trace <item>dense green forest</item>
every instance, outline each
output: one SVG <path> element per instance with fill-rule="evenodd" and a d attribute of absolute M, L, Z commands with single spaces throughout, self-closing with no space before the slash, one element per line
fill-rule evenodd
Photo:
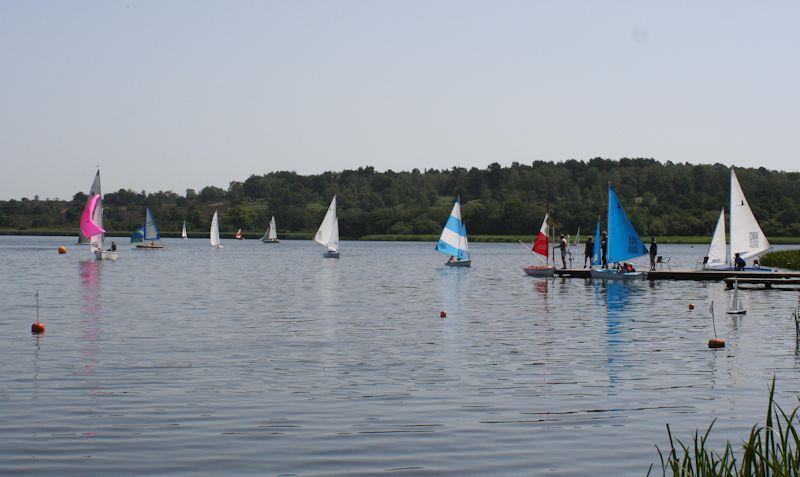
<path fill-rule="evenodd" d="M 180 194 L 171 191 L 150 193 L 121 190 L 104 195 L 105 227 L 110 231 L 129 232 L 142 224 L 146 205 L 154 211 L 162 231 L 179 231 L 184 218 L 191 232 L 206 234 L 213 210 L 220 209 L 222 230 L 233 231 L 240 227 L 252 234 L 263 233 L 271 215 L 276 216 L 280 233 L 315 231 L 332 196 L 337 193 L 341 236 L 354 238 L 374 234 L 438 234 L 456 196 L 460 196 L 469 233 L 481 235 L 532 234 L 538 229 L 546 208 L 549 181 L 552 222 L 559 231 L 592 230 L 598 215 L 605 215 L 608 181 L 616 187 L 636 229 L 643 235 L 710 235 L 722 206 L 727 206 L 729 190 L 729 168 L 723 165 L 695 165 L 684 163 L 661 163 L 651 159 L 610 160 L 597 158 L 586 161 L 515 163 L 506 168 L 494 163 L 483 169 L 455 167 L 449 170 L 375 171 L 373 166 L 307 176 L 283 170 L 230 183 L 227 189 L 210 186 Z M 800 236 L 800 173 L 736 168 L 737 175 L 755 215 L 768 236 Z M 70 201 L 28 199 L 0 201 L 0 230 L 76 230 L 87 195 L 78 191 Z"/>

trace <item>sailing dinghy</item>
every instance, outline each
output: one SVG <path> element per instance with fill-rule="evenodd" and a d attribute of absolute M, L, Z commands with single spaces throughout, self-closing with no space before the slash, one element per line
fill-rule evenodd
<path fill-rule="evenodd" d="M 269 225 L 268 229 L 260 240 L 264 243 L 279 243 L 277 236 L 277 232 L 275 218 L 276 217 L 272 216 Z"/>
<path fill-rule="evenodd" d="M 240 227 L 235 234 L 235 239 L 240 240 L 244 240 L 245 238 L 242 233 L 242 229 Z"/>
<path fill-rule="evenodd" d="M 743 305 L 741 299 L 739 295 L 738 282 L 738 278 L 734 280 L 733 295 L 731 301 L 727 314 L 746 314 L 747 312 L 746 308 Z"/>
<path fill-rule="evenodd" d="M 102 210 L 100 202 L 101 200 L 100 195 L 95 195 L 90 198 L 85 207 L 81 217 L 80 228 L 82 234 L 89 238 L 92 252 L 97 260 L 117 260 L 117 252 L 110 250 L 103 250 L 104 235 L 105 231 L 102 226 Z M 100 209 L 99 215 L 96 214 L 98 209 Z"/>
<path fill-rule="evenodd" d="M 617 269 L 592 269 L 591 274 L 592 278 L 605 279 L 638 279 L 644 277 L 644 272 L 633 270 L 632 266 L 624 261 L 649 253 L 647 249 L 626 214 L 613 186 L 609 183 L 608 220 L 608 239 L 607 262 L 621 264 Z"/>
<path fill-rule="evenodd" d="M 151 209 L 146 208 L 145 223 L 143 229 L 143 243 L 138 243 L 136 246 L 137 249 L 154 250 L 164 249 L 164 245 L 159 242 L 160 238 L 160 233 L 158 229 L 156 221 Z"/>
<path fill-rule="evenodd" d="M 323 257 L 328 258 L 340 258 L 339 228 L 336 207 L 336 197 L 335 194 L 332 200 L 320 226 L 313 240 L 326 248 Z"/>
<path fill-rule="evenodd" d="M 101 186 L 99 169 L 98 169 L 91 185 L 87 202 L 96 195 L 101 197 L 99 201 L 93 217 L 95 222 L 102 228 L 102 197 Z M 90 244 L 90 237 L 85 236 L 83 232 L 79 232 L 78 244 L 86 245 Z"/>
<path fill-rule="evenodd" d="M 437 251 L 450 256 L 445 265 L 455 267 L 471 267 L 471 258 L 469 250 L 466 227 L 461 217 L 460 198 L 457 198 L 446 223 L 436 247 Z"/>
<path fill-rule="evenodd" d="M 188 237 L 186 225 L 186 221 L 184 219 L 182 228 L 181 237 L 179 237 L 183 240 L 188 239 Z"/>
<path fill-rule="evenodd" d="M 550 265 L 549 260 L 549 253 L 548 218 L 548 214 L 546 214 L 537 236 L 533 244 L 532 249 L 533 254 L 538 258 L 545 257 L 544 265 L 533 265 L 523 268 L 524 272 L 529 276 L 544 277 L 553 277 L 555 272 L 555 267 Z"/>
<path fill-rule="evenodd" d="M 220 249 L 224 247 L 220 244 L 219 228 L 219 224 L 218 213 L 219 212 L 215 211 L 212 218 L 210 229 L 210 245 L 215 248 Z"/>

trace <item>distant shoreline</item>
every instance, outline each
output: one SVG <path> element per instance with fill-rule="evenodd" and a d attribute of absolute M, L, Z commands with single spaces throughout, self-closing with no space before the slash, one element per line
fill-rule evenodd
<path fill-rule="evenodd" d="M 343 240 L 377 241 L 396 242 L 437 242 L 439 234 L 410 235 L 394 234 L 375 234 L 358 237 L 342 237 Z M 520 241 L 524 243 L 530 243 L 535 239 L 535 235 L 469 235 L 469 240 L 476 243 L 515 243 Z M 65 230 L 22 230 L 0 229 L 0 235 L 15 236 L 49 236 L 78 237 L 77 231 Z M 656 239 L 659 244 L 710 244 L 710 236 L 657 236 Z M 279 234 L 279 240 L 313 240 L 313 232 L 290 232 Z M 768 237 L 771 245 L 800 245 L 800 237 Z M 109 231 L 106 236 L 118 238 L 130 238 L 130 232 Z M 249 239 L 260 239 L 264 232 L 249 231 L 243 234 Z M 165 238 L 180 238 L 180 232 L 161 232 L 161 236 Z M 231 239 L 235 237 L 235 232 L 221 232 L 221 238 Z M 196 234 L 189 232 L 189 238 L 208 238 L 207 233 Z M 649 237 L 642 237 L 645 243 L 649 243 Z"/>

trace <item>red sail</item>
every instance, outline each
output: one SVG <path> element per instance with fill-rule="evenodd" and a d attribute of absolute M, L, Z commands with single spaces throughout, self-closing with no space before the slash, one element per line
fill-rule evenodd
<path fill-rule="evenodd" d="M 543 222 L 539 232 L 533 246 L 533 252 L 537 253 L 543 256 L 548 257 L 549 242 L 548 235 L 548 222 L 547 224 L 548 215 L 546 214 Z"/>

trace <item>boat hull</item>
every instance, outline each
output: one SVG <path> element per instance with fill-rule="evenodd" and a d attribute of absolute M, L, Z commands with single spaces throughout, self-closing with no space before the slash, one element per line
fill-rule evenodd
<path fill-rule="evenodd" d="M 325 252 L 324 251 L 323 256 L 325 258 L 340 258 L 340 253 L 337 251 L 331 251 L 329 250 Z"/>
<path fill-rule="evenodd" d="M 164 249 L 166 247 L 162 244 L 137 244 L 136 247 L 137 249 L 154 250 Z"/>
<path fill-rule="evenodd" d="M 745 310 L 729 310 L 725 313 L 731 315 L 743 315 L 747 313 L 747 311 Z"/>
<path fill-rule="evenodd" d="M 593 270 L 591 272 L 591 277 L 594 279 L 617 280 L 632 280 L 643 279 L 645 276 L 645 272 L 641 271 L 629 272 L 621 272 L 611 269 Z"/>
<path fill-rule="evenodd" d="M 555 274 L 555 267 L 539 266 L 531 266 L 523 268 L 524 272 L 529 276 L 540 277 L 553 277 Z"/>
<path fill-rule="evenodd" d="M 275 244 L 279 243 L 279 240 L 277 239 L 261 239 L 262 243 L 269 244 Z"/>
<path fill-rule="evenodd" d="M 471 267 L 471 259 L 466 259 L 468 260 L 460 260 L 444 262 L 446 266 L 455 267 Z"/>
<path fill-rule="evenodd" d="M 117 260 L 118 256 L 116 251 L 96 251 L 94 252 L 96 260 Z"/>
<path fill-rule="evenodd" d="M 720 271 L 732 271 L 755 272 L 773 272 L 777 270 L 765 267 L 744 267 L 743 269 L 737 270 L 732 267 L 704 267 L 701 271 L 707 271 L 711 272 Z"/>

